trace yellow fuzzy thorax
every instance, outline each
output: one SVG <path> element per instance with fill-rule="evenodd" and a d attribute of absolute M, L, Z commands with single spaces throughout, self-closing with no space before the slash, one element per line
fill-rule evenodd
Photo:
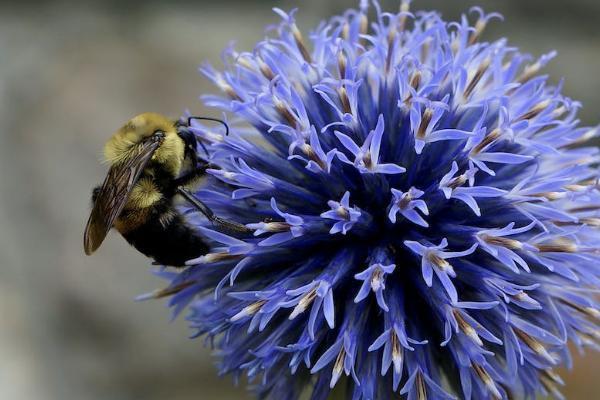
<path fill-rule="evenodd" d="M 185 145 L 182 139 L 178 136 L 176 127 L 174 121 L 162 115 L 155 113 L 143 113 L 131 119 L 112 136 L 106 144 L 104 148 L 104 157 L 107 163 L 112 164 L 119 163 L 127 159 L 134 150 L 136 145 L 146 138 L 152 135 L 158 130 L 162 131 L 166 134 L 164 140 L 158 149 L 153 154 L 152 160 L 160 164 L 174 176 L 178 176 L 181 170 L 184 158 Z"/>
<path fill-rule="evenodd" d="M 151 178 L 141 178 L 135 185 L 129 195 L 125 209 L 142 209 L 150 207 L 161 199 L 162 195 L 154 183 Z"/>

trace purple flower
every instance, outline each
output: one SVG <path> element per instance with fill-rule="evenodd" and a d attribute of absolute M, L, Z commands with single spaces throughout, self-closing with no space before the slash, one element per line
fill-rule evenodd
<path fill-rule="evenodd" d="M 326 399 L 333 387 L 345 382 L 348 398 L 359 399 L 533 399 L 541 394 L 559 397 L 562 383 L 553 368 L 571 364 L 567 343 L 583 348 L 598 348 L 600 245 L 599 150 L 584 143 L 598 135 L 598 128 L 579 127 L 576 115 L 580 105 L 564 96 L 539 73 L 554 53 L 536 60 L 508 45 L 505 39 L 482 43 L 481 34 L 493 16 L 476 9 L 472 23 L 467 16 L 447 24 L 436 12 L 409 12 L 409 1 L 402 1 L 399 14 L 384 13 L 377 2 L 360 1 L 360 7 L 335 17 L 306 35 L 295 23 L 295 12 L 276 11 L 283 19 L 251 52 L 224 51 L 225 70 L 204 66 L 201 70 L 224 94 L 205 97 L 206 104 L 228 114 L 232 133 L 225 138 L 196 120 L 191 128 L 211 153 L 211 175 L 197 193 L 220 217 L 246 225 L 251 233 L 219 232 L 193 209 L 187 209 L 188 222 L 199 230 L 211 245 L 210 253 L 188 262 L 187 269 L 160 273 L 171 282 L 167 289 L 146 297 L 174 294 L 170 302 L 176 313 L 188 309 L 190 324 L 197 334 L 207 336 L 216 349 L 221 374 L 245 375 L 259 398 L 296 399 L 308 392 L 312 399 Z"/>
<path fill-rule="evenodd" d="M 350 193 L 346 191 L 340 202 L 331 200 L 326 203 L 332 209 L 322 213 L 319 215 L 323 218 L 329 219 L 337 221 L 331 228 L 329 232 L 330 234 L 334 234 L 340 232 L 345 235 L 359 219 L 361 215 L 360 210 L 356 207 L 351 207 L 349 203 Z"/>
<path fill-rule="evenodd" d="M 369 133 L 360 147 L 348 136 L 338 131 L 334 132 L 340 142 L 355 158 L 353 163 L 348 159 L 343 152 L 338 152 L 337 155 L 342 161 L 354 165 L 358 171 L 362 173 L 381 174 L 400 174 L 406 171 L 406 169 L 394 163 L 379 163 L 380 151 L 384 129 L 384 120 L 383 115 L 379 115 L 377 124 L 374 130 Z"/>
<path fill-rule="evenodd" d="M 363 281 L 362 285 L 355 298 L 354 301 L 356 303 L 360 302 L 366 298 L 371 290 L 375 294 L 377 303 L 384 311 L 388 312 L 389 308 L 386 304 L 383 295 L 385 287 L 385 280 L 387 275 L 392 274 L 396 267 L 396 264 L 387 264 L 391 261 L 388 254 L 384 249 L 377 252 L 374 252 L 370 260 L 370 264 L 368 268 L 354 276 L 357 279 Z"/>
<path fill-rule="evenodd" d="M 458 300 L 458 294 L 450 278 L 456 278 L 457 276 L 453 266 L 446 260 L 450 258 L 464 257 L 473 253 L 478 245 L 477 243 L 473 244 L 469 249 L 458 252 L 449 252 L 444 250 L 448 245 L 448 240 L 444 237 L 438 246 L 434 245 L 426 246 L 414 241 L 404 241 L 404 245 L 414 253 L 421 257 L 421 266 L 423 278 L 428 286 L 432 288 L 433 282 L 433 275 L 434 271 L 440 281 L 450 300 L 455 304 Z"/>
<path fill-rule="evenodd" d="M 416 224 L 426 228 L 430 226 L 415 209 L 419 210 L 426 216 L 430 215 L 426 203 L 422 200 L 418 200 L 425 192 L 412 187 L 406 192 L 403 192 L 393 188 L 391 190 L 393 197 L 390 210 L 388 214 L 388 217 L 392 223 L 396 223 L 397 217 L 397 213 L 399 213 L 407 219 Z"/>

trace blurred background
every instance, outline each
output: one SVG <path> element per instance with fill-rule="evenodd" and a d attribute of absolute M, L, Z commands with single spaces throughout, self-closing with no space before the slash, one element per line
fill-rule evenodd
<path fill-rule="evenodd" d="M 162 301 L 135 303 L 133 297 L 163 285 L 149 271 L 149 261 L 135 252 L 116 234 L 111 234 L 98 253 L 88 259 L 82 252 L 82 234 L 88 213 L 91 187 L 102 181 L 106 169 L 98 163 L 103 143 L 116 128 L 139 112 L 154 111 L 177 117 L 188 107 L 194 114 L 211 115 L 198 101 L 199 94 L 215 90 L 197 71 L 198 64 L 207 59 L 219 66 L 219 51 L 234 39 L 239 49 L 249 50 L 263 35 L 263 26 L 278 21 L 270 9 L 275 6 L 287 9 L 300 6 L 299 25 L 305 32 L 322 19 L 358 4 L 358 0 L 232 1 L 178 1 L 32 2 L 24 0 L 0 3 L 0 399 L 80 399 L 84 400 L 173 399 L 248 399 L 244 389 L 234 387 L 229 378 L 217 378 L 210 355 L 201 340 L 189 340 L 185 319 L 169 322 L 169 313 Z M 581 119 L 586 125 L 599 123 L 600 85 L 600 2 L 594 0 L 415 1 L 413 9 L 439 9 L 447 19 L 455 19 L 475 3 L 504 14 L 506 22 L 493 22 L 485 38 L 508 36 L 513 44 L 537 56 L 556 48 L 560 55 L 546 69 L 556 80 L 566 77 L 564 93 L 584 103 Z M 575 360 L 575 372 L 565 372 L 568 399 L 598 399 L 600 355 L 591 353 Z M 397 10 L 398 1 L 381 1 L 388 10 Z"/>

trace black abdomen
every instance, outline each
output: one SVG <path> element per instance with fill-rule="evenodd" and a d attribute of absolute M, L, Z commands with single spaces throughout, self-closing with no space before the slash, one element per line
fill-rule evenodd
<path fill-rule="evenodd" d="M 124 234 L 125 239 L 139 251 L 147 256 L 152 258 L 158 263 L 171 266 L 184 266 L 185 262 L 198 257 L 207 253 L 209 248 L 200 235 L 187 225 L 180 214 L 175 214 L 168 224 L 163 225 L 157 215 L 152 216 L 146 222 L 135 229 Z"/>

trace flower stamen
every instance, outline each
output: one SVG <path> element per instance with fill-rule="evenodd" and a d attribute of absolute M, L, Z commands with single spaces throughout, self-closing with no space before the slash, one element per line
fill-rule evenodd
<path fill-rule="evenodd" d="M 586 332 L 578 331 L 577 334 L 583 345 L 588 346 L 592 348 L 597 348 L 599 343 L 600 343 L 600 335 L 598 332 L 594 332 L 590 333 Z"/>
<path fill-rule="evenodd" d="M 410 86 L 414 89 L 415 93 L 418 89 L 421 83 L 422 75 L 420 71 L 416 70 L 412 75 L 410 81 Z M 405 100 L 404 99 L 404 104 L 409 105 L 411 101 L 413 96 L 412 92 L 409 91 L 409 92 Z"/>
<path fill-rule="evenodd" d="M 418 70 L 416 70 L 412 75 L 410 81 L 410 85 L 415 91 L 418 90 L 419 87 L 422 79 L 422 75 L 420 71 Z"/>
<path fill-rule="evenodd" d="M 521 83 L 519 84 L 524 84 L 530 80 L 536 75 L 538 74 L 542 67 L 542 63 L 538 60 L 533 64 L 527 65 L 524 69 L 522 73 L 517 77 L 516 82 Z"/>
<path fill-rule="evenodd" d="M 406 26 L 407 16 L 407 14 L 410 10 L 410 1 L 408 0 L 402 0 L 400 7 L 400 13 L 401 13 L 398 24 L 398 32 L 403 32 Z"/>
<path fill-rule="evenodd" d="M 493 236 L 486 234 L 482 234 L 484 235 L 480 235 L 480 238 L 487 243 L 493 245 L 501 246 L 513 250 L 519 250 L 523 248 L 523 244 L 516 240 L 500 236 Z"/>
<path fill-rule="evenodd" d="M 420 371 L 417 374 L 416 378 L 417 394 L 417 399 L 420 400 L 427 400 L 427 393 L 425 383 Z"/>
<path fill-rule="evenodd" d="M 481 17 L 476 21 L 474 30 L 470 36 L 468 42 L 469 46 L 475 44 L 482 34 L 486 28 L 488 19 L 486 18 Z"/>
<path fill-rule="evenodd" d="M 348 220 L 350 217 L 349 211 L 343 206 L 340 205 L 336 210 L 337 214 L 342 218 Z"/>
<path fill-rule="evenodd" d="M 557 386 L 559 385 L 561 386 L 565 384 L 560 377 L 551 369 L 546 369 L 540 376 L 540 380 L 545 389 L 551 394 L 557 398 L 563 398 L 563 397 L 559 390 Z"/>
<path fill-rule="evenodd" d="M 563 238 L 555 240 L 553 243 L 543 244 L 538 244 L 534 246 L 541 252 L 552 252 L 569 253 L 573 253 L 577 252 L 578 248 L 576 244 L 569 240 Z"/>
<path fill-rule="evenodd" d="M 233 87 L 227 82 L 226 81 L 220 73 L 216 78 L 216 82 L 217 86 L 233 100 L 241 101 L 242 100 L 240 96 L 236 93 Z"/>
<path fill-rule="evenodd" d="M 346 74 L 347 62 L 344 52 L 340 49 L 338 52 L 338 67 L 339 75 L 341 80 L 345 79 Z"/>
<path fill-rule="evenodd" d="M 492 396 L 496 399 L 502 399 L 502 396 L 497 387 L 494 381 L 485 368 L 475 363 L 471 363 L 472 367 L 481 381 L 482 381 Z"/>
<path fill-rule="evenodd" d="M 450 189 L 455 189 L 459 187 L 464 185 L 468 180 L 468 178 L 466 174 L 462 174 L 454 178 L 448 183 L 447 187 L 452 188 Z"/>
<path fill-rule="evenodd" d="M 556 359 L 551 355 L 543 344 L 539 341 L 530 335 L 518 328 L 514 328 L 515 334 L 535 353 L 551 363 L 556 365 Z"/>
<path fill-rule="evenodd" d="M 417 138 L 422 140 L 425 138 L 427 129 L 430 122 L 433 116 L 433 110 L 429 108 L 426 108 L 422 117 L 417 133 Z"/>
<path fill-rule="evenodd" d="M 560 376 L 553 370 L 551 369 L 545 369 L 543 375 L 547 377 L 554 382 L 560 385 L 563 385 L 564 383 Z"/>
<path fill-rule="evenodd" d="M 566 192 L 544 192 L 542 193 L 537 193 L 530 195 L 533 197 L 537 197 L 544 198 L 550 201 L 552 201 L 562 199 L 566 196 Z"/>
<path fill-rule="evenodd" d="M 308 51 L 302 34 L 295 23 L 293 23 L 291 27 L 292 33 L 298 48 L 302 55 L 302 56 L 307 63 L 310 64 L 312 63 L 312 58 L 309 51 Z"/>
<path fill-rule="evenodd" d="M 257 58 L 258 64 L 259 64 L 259 68 L 264 77 L 268 80 L 271 81 L 275 78 L 275 74 L 272 70 L 261 58 Z"/>
<path fill-rule="evenodd" d="M 327 168 L 326 164 L 317 154 L 314 150 L 313 147 L 306 143 L 304 143 L 301 147 L 301 148 L 303 152 L 308 158 L 314 162 L 323 170 L 327 170 Z"/>
<path fill-rule="evenodd" d="M 237 259 L 243 256 L 239 254 L 232 254 L 224 252 L 218 252 L 216 253 L 208 253 L 204 255 L 192 260 L 186 261 L 186 265 L 207 264 L 224 261 L 232 260 Z"/>
<path fill-rule="evenodd" d="M 401 371 L 403 359 L 403 349 L 397 336 L 394 330 L 392 329 L 391 335 L 392 357 L 392 361 L 394 366 L 394 370 L 398 375 Z"/>
<path fill-rule="evenodd" d="M 241 56 L 236 58 L 236 62 L 241 66 L 249 70 L 254 70 L 254 66 L 243 56 Z"/>
<path fill-rule="evenodd" d="M 195 284 L 197 281 L 187 281 L 165 288 L 156 290 L 150 293 L 137 298 L 139 300 L 154 299 L 158 299 L 170 296 L 176 294 L 189 287 Z"/>
<path fill-rule="evenodd" d="M 365 35 L 367 33 L 368 29 L 368 18 L 366 14 L 365 13 L 361 13 L 360 16 L 360 25 L 359 30 L 361 35 Z"/>
<path fill-rule="evenodd" d="M 593 319 L 600 321 L 600 311 L 595 308 L 587 306 L 588 307 L 580 305 L 565 299 L 561 299 L 560 301 L 564 304 L 576 310 Z"/>
<path fill-rule="evenodd" d="M 345 358 L 346 353 L 344 347 L 342 346 L 339 353 L 338 354 L 335 361 L 332 372 L 332 376 L 330 384 L 330 388 L 333 388 L 339 379 L 343 371 L 343 369 Z"/>
<path fill-rule="evenodd" d="M 404 193 L 401 199 L 398 203 L 399 208 L 402 210 L 406 210 L 406 209 L 410 204 L 410 203 L 413 199 L 413 197 L 410 191 L 409 191 L 405 193 Z"/>
<path fill-rule="evenodd" d="M 485 136 L 484 139 L 471 150 L 471 155 L 476 155 L 480 153 L 481 151 L 501 137 L 501 131 L 499 128 L 495 128 L 495 129 Z"/>
<path fill-rule="evenodd" d="M 488 56 L 479 66 L 475 74 L 470 82 L 466 88 L 464 92 L 464 99 L 469 98 L 475 88 L 491 64 L 491 60 Z"/>
<path fill-rule="evenodd" d="M 315 286 L 303 296 L 293 310 L 289 317 L 289 321 L 295 319 L 298 315 L 302 314 L 315 299 L 317 296 L 317 287 Z"/>
<path fill-rule="evenodd" d="M 345 114 L 351 114 L 352 112 L 350 102 L 345 85 L 343 85 L 338 89 L 338 93 L 342 105 L 342 109 Z"/>
<path fill-rule="evenodd" d="M 558 148 L 571 148 L 587 142 L 592 139 L 598 136 L 598 128 L 596 127 L 597 128 L 590 129 L 578 138 L 571 142 L 563 145 Z"/>
<path fill-rule="evenodd" d="M 534 118 L 537 116 L 549 106 L 551 102 L 550 100 L 544 100 L 538 103 L 527 112 L 515 120 L 518 121 L 529 120 Z"/>
<path fill-rule="evenodd" d="M 376 267 L 373 272 L 371 278 L 371 287 L 373 292 L 377 292 L 382 286 L 383 282 L 383 272 L 381 268 L 380 267 Z"/>
<path fill-rule="evenodd" d="M 258 301 L 253 303 L 245 307 L 239 312 L 230 318 L 230 322 L 235 322 L 244 318 L 255 315 L 262 307 L 266 302 L 266 300 L 260 300 Z"/>
<path fill-rule="evenodd" d="M 292 114 L 282 101 L 276 98 L 274 98 L 274 100 L 275 108 L 280 115 L 286 120 L 289 125 L 293 127 L 297 127 L 297 121 L 296 117 Z"/>
<path fill-rule="evenodd" d="M 427 37 L 424 41 L 421 46 L 420 59 L 422 63 L 426 63 L 428 55 L 429 55 L 431 43 L 431 38 Z"/>
<path fill-rule="evenodd" d="M 285 222 L 269 222 L 264 225 L 263 229 L 269 232 L 277 233 L 278 232 L 284 232 L 289 231 L 291 225 Z"/>
<path fill-rule="evenodd" d="M 585 225 L 596 228 L 600 226 L 600 218 L 595 218 L 591 217 L 589 218 L 581 218 L 576 222 L 554 221 L 553 222 L 554 224 L 559 226 L 572 225 Z"/>
<path fill-rule="evenodd" d="M 440 270 L 449 274 L 453 274 L 454 270 L 451 264 L 443 258 L 438 255 L 435 251 L 429 251 L 427 257 L 430 262 L 434 265 Z"/>
<path fill-rule="evenodd" d="M 373 164 L 371 154 L 370 152 L 367 152 L 363 155 L 362 160 L 364 165 L 368 170 L 372 170 L 373 166 Z"/>
<path fill-rule="evenodd" d="M 454 316 L 461 331 L 475 343 L 482 348 L 483 343 L 479 336 L 475 330 L 463 317 L 460 311 L 453 309 L 452 312 Z"/>
<path fill-rule="evenodd" d="M 526 293 L 526 292 L 522 290 L 517 293 L 511 296 L 511 298 L 513 298 L 517 301 L 532 304 L 537 304 L 537 302 Z"/>

